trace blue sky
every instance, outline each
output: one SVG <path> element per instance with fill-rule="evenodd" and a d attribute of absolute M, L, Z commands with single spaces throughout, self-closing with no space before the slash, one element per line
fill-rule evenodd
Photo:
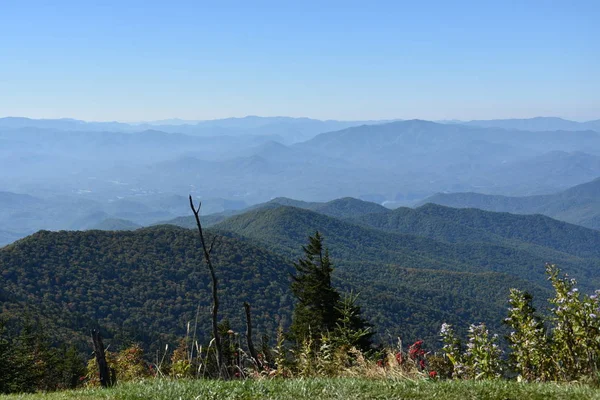
<path fill-rule="evenodd" d="M 456 119 L 520 118 L 554 115 L 577 120 L 600 119 L 600 1 L 327 1 L 85 1 L 48 1 L 0 0 L 0 116 L 26 116 L 36 118 L 72 117 L 81 119 L 134 121 L 170 118 L 207 119 L 251 115 L 282 115 L 351 120 L 393 118 Z"/>

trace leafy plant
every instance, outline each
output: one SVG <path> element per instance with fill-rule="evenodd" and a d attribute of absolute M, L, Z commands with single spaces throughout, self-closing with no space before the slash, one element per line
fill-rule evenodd
<path fill-rule="evenodd" d="M 547 265 L 546 270 L 555 292 L 555 296 L 549 301 L 552 305 L 550 321 L 553 325 L 551 338 L 553 359 L 555 364 L 557 378 L 561 380 L 573 380 L 585 377 L 597 379 L 598 365 L 600 358 L 600 321 L 598 317 L 600 302 L 598 298 L 599 290 L 593 295 L 581 295 L 576 285 L 576 281 L 567 277 L 561 278 L 559 269 L 554 265 Z"/>
<path fill-rule="evenodd" d="M 504 322 L 513 329 L 507 338 L 511 351 L 509 357 L 512 369 L 518 373 L 518 379 L 530 381 L 544 381 L 552 379 L 554 375 L 551 344 L 542 320 L 535 312 L 532 302 L 532 297 L 529 293 L 516 289 L 511 289 L 509 297 L 509 313 Z"/>

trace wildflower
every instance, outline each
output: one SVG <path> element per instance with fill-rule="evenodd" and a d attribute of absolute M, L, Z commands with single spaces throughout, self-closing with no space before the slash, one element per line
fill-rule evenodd
<path fill-rule="evenodd" d="M 447 324 L 448 323 L 443 323 L 441 329 L 441 333 L 442 335 L 447 333 L 450 329 L 451 331 L 451 325 Z"/>
<path fill-rule="evenodd" d="M 589 314 L 589 317 L 593 319 L 596 319 L 597 317 L 597 315 L 593 313 Z"/>
<path fill-rule="evenodd" d="M 435 379 L 437 376 L 437 372 L 433 370 L 429 372 L 429 376 L 431 379 Z"/>
<path fill-rule="evenodd" d="M 403 362 L 403 357 L 401 352 L 397 352 L 399 353 L 396 353 L 395 357 L 398 363 L 398 364 L 402 364 Z"/>

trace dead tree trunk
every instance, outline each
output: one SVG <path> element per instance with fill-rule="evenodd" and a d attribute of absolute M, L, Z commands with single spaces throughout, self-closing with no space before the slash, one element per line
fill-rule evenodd
<path fill-rule="evenodd" d="M 99 331 L 94 329 L 91 333 L 94 350 L 94 352 L 98 367 L 99 371 L 100 381 L 101 386 L 105 388 L 113 385 L 116 379 L 114 379 L 105 357 L 105 349 Z"/>
<path fill-rule="evenodd" d="M 227 376 L 226 368 L 223 364 L 223 358 L 221 340 L 218 330 L 218 314 L 219 304 L 217 292 L 217 285 L 218 283 L 214 268 L 211 261 L 210 255 L 216 240 L 216 236 L 214 237 L 212 242 L 209 247 L 207 247 L 203 233 L 199 215 L 200 211 L 201 203 L 200 201 L 197 208 L 194 205 L 191 194 L 189 197 L 190 206 L 194 214 L 205 261 L 211 274 L 212 286 L 212 296 L 213 300 L 212 315 L 212 328 L 217 357 L 217 367 L 219 371 L 219 376 L 223 378 Z"/>
<path fill-rule="evenodd" d="M 262 364 L 255 349 L 252 338 L 252 325 L 251 318 L 250 305 L 248 302 L 244 302 L 244 305 L 246 317 L 246 324 L 247 328 L 246 332 L 247 340 L 247 345 L 251 356 L 257 366 L 258 370 L 262 372 Z"/>

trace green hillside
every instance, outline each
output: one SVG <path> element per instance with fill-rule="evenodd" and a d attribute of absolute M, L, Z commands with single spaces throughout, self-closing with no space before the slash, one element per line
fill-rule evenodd
<path fill-rule="evenodd" d="M 388 212 L 390 210 L 375 203 L 364 201 L 349 197 L 334 200 L 327 202 L 308 202 L 282 197 L 277 197 L 267 202 L 254 205 L 242 210 L 229 211 L 203 216 L 203 225 L 208 227 L 216 224 L 232 216 L 239 215 L 252 210 L 267 209 L 276 208 L 280 206 L 289 206 L 318 212 L 330 216 L 341 218 L 359 217 L 363 215 Z M 173 225 L 191 229 L 196 228 L 196 223 L 193 216 L 188 216 L 184 217 L 178 217 L 174 219 L 157 223 L 153 225 Z"/>
<path fill-rule="evenodd" d="M 501 243 L 517 245 L 523 242 L 530 244 L 547 247 L 559 251 L 581 257 L 600 258 L 600 232 L 590 229 L 556 220 L 542 215 L 522 215 L 485 211 L 477 209 L 458 209 L 429 203 L 415 209 L 403 207 L 383 213 L 365 215 L 352 220 L 364 225 L 388 231 L 423 236 L 446 241 L 460 243 L 470 242 Z"/>
<path fill-rule="evenodd" d="M 187 321 L 193 321 L 198 309 L 201 335 L 208 328 L 210 296 L 209 275 L 199 250 L 197 234 L 193 231 L 172 227 L 156 227 L 129 232 L 123 231 L 105 232 L 101 231 L 55 232 L 41 231 L 0 250 L 0 266 L 1 310 L 5 316 L 20 315 L 27 309 L 31 314 L 42 316 L 53 331 L 63 338 L 85 338 L 91 328 L 99 326 L 110 337 L 156 344 L 162 340 L 173 340 L 175 335 L 185 335 Z M 292 302 L 288 294 L 288 282 L 291 264 L 278 256 L 239 240 L 223 237 L 216 244 L 214 256 L 220 281 L 220 293 L 222 297 L 222 318 L 229 318 L 238 330 L 243 326 L 243 301 L 252 303 L 257 332 L 274 333 L 280 319 L 289 316 Z"/>
<path fill-rule="evenodd" d="M 0 251 L 2 309 L 5 316 L 22 314 L 24 310 L 44 317 L 51 330 L 58 332 L 59 339 L 78 338 L 82 342 L 92 327 L 100 326 L 113 343 L 141 341 L 155 349 L 159 342 L 175 342 L 175 335 L 184 335 L 187 322 L 193 321 L 199 303 L 200 334 L 208 330 L 210 296 L 207 271 L 200 257 L 194 231 L 163 226 L 130 232 L 87 231 L 83 232 L 39 232 Z M 508 275 L 488 272 L 481 273 L 409 268 L 391 264 L 376 263 L 364 258 L 362 262 L 347 262 L 333 258 L 336 263 L 335 284 L 343 291 L 355 290 L 361 293 L 360 301 L 369 320 L 376 325 L 381 340 L 400 335 L 408 340 L 425 338 L 435 346 L 440 323 L 446 321 L 463 325 L 473 321 L 486 320 L 498 328 L 504 312 L 506 296 L 510 287 L 531 287 L 528 283 Z M 229 318 L 237 331 L 243 328 L 241 303 L 246 300 L 253 304 L 256 333 L 273 335 L 280 320 L 285 326 L 291 322 L 292 299 L 288 289 L 290 269 L 289 262 L 246 241 L 225 236 L 219 241 L 214 254 L 220 283 L 223 308 L 221 316 Z M 547 297 L 543 290 L 535 289 L 543 297 Z"/>
<path fill-rule="evenodd" d="M 584 258 L 550 248 L 525 242 L 495 242 L 451 243 L 445 241 L 432 239 L 421 235 L 394 233 L 361 226 L 310 211 L 291 207 L 280 207 L 273 209 L 261 209 L 232 217 L 216 225 L 216 229 L 232 232 L 257 241 L 266 245 L 272 250 L 286 256 L 295 257 L 299 255 L 300 247 L 307 236 L 318 230 L 325 236 L 333 258 L 344 262 L 355 263 L 392 264 L 410 268 L 433 269 L 462 272 L 497 272 L 509 274 L 543 286 L 546 282 L 543 265 L 549 260 L 558 263 L 568 272 L 586 279 L 589 285 L 596 285 L 600 282 L 596 272 L 600 266 L 600 261 L 596 258 Z"/>
<path fill-rule="evenodd" d="M 364 201 L 349 197 L 346 197 L 321 204 L 311 209 L 314 211 L 333 217 L 344 218 L 356 217 L 369 214 L 387 213 L 389 210 L 383 206 L 375 203 Z"/>
<path fill-rule="evenodd" d="M 555 194 L 519 197 L 513 197 L 494 195 L 488 195 L 476 193 L 459 193 L 437 194 L 424 200 L 421 204 L 431 203 L 460 208 L 477 208 L 492 211 L 522 214 L 543 214 L 553 218 L 594 229 L 600 230 L 600 177 L 590 182 L 579 185 Z"/>
<path fill-rule="evenodd" d="M 509 287 L 531 290 L 539 303 L 550 297 L 543 264 L 552 261 L 581 282 L 582 289 L 600 288 L 598 232 L 538 216 L 522 216 L 428 205 L 415 209 L 386 210 L 351 198 L 325 203 L 345 219 L 336 218 L 314 211 L 274 204 L 229 217 L 210 228 L 208 233 L 222 236 L 214 252 L 223 304 L 222 318 L 229 318 L 237 331 L 243 328 L 242 302 L 248 301 L 253 305 L 256 333 L 273 335 L 279 323 L 290 324 L 293 303 L 289 288 L 292 261 L 301 255 L 308 236 L 319 230 L 323 235 L 335 266 L 334 283 L 340 290 L 360 292 L 359 301 L 367 317 L 377 330 L 379 340 L 391 340 L 399 335 L 406 341 L 424 338 L 433 346 L 437 346 L 437 333 L 442 322 L 448 322 L 460 327 L 485 320 L 495 331 L 501 331 Z M 201 338 L 208 330 L 210 300 L 208 274 L 202 260 L 195 230 L 163 225 L 134 231 L 39 232 L 0 250 L 0 300 L 4 315 L 22 315 L 25 310 L 43 316 L 60 337 L 77 337 L 83 340 L 91 327 L 100 326 L 114 342 L 141 341 L 153 348 L 184 334 L 187 322 L 195 319 L 197 309 Z M 374 208 L 376 213 L 360 214 Z"/>

